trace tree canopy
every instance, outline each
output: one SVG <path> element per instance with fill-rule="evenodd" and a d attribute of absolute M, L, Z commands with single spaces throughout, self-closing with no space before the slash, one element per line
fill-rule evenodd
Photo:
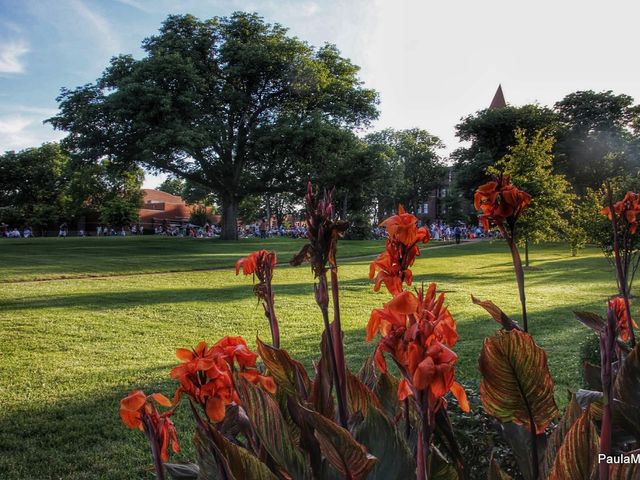
<path fill-rule="evenodd" d="M 554 138 L 546 136 L 543 131 L 539 131 L 527 138 L 524 130 L 518 128 L 515 132 L 515 144 L 509 148 L 509 153 L 488 169 L 488 173 L 508 175 L 512 183 L 532 196 L 531 202 L 518 221 L 515 240 L 526 245 L 526 261 L 528 266 L 528 246 L 530 242 L 538 242 L 544 240 L 557 240 L 563 237 L 568 227 L 568 215 L 573 209 L 574 195 L 571 190 L 571 186 L 564 176 L 553 172 L 553 152 Z"/>
<path fill-rule="evenodd" d="M 463 118 L 456 128 L 456 133 L 459 139 L 464 142 L 470 142 L 469 146 L 457 149 L 453 154 L 457 176 L 457 183 L 460 190 L 469 200 L 473 197 L 473 193 L 477 187 L 488 180 L 487 168 L 494 164 L 509 152 L 509 148 L 516 143 L 515 133 L 517 129 L 523 129 L 528 132 L 544 131 L 546 135 L 553 136 L 558 129 L 558 119 L 556 114 L 549 108 L 537 105 L 526 105 L 518 107 L 512 106 L 495 109 L 485 109 Z"/>
<path fill-rule="evenodd" d="M 60 221 L 77 221 L 83 224 L 85 220 L 97 221 L 106 205 L 117 200 L 122 205 L 127 205 L 130 211 L 134 211 L 136 216 L 141 199 L 140 189 L 144 176 L 142 170 L 134 165 L 123 168 L 104 159 L 95 163 L 86 164 L 70 156 L 58 143 L 48 143 L 38 147 L 26 149 L 18 152 L 10 151 L 0 156 L 0 221 L 16 226 L 29 226 L 41 231 L 53 228 Z"/>
<path fill-rule="evenodd" d="M 635 105 L 632 97 L 622 94 L 615 94 L 611 91 L 599 92 L 589 90 L 571 93 L 555 105 L 560 121 L 560 129 L 556 151 L 558 169 L 565 173 L 579 192 L 584 193 L 587 188 L 599 188 L 605 179 L 627 174 L 633 174 L 640 169 L 640 105 Z"/>
<path fill-rule="evenodd" d="M 439 138 L 422 129 L 414 128 L 403 130 L 387 129 L 367 135 L 365 139 L 369 146 L 370 155 L 377 159 L 377 168 L 380 172 L 375 188 L 379 219 L 391 214 L 397 207 L 400 202 L 410 210 L 417 211 L 418 204 L 427 200 L 433 189 L 440 185 L 446 174 L 446 167 L 438 152 L 444 146 Z"/>
<path fill-rule="evenodd" d="M 317 48 L 287 34 L 287 29 L 277 24 L 269 24 L 256 14 L 235 13 L 231 16 L 200 20 L 190 15 L 168 16 L 158 33 L 141 43 L 146 56 L 138 61 L 128 54 L 115 57 L 97 82 L 70 90 L 64 88 L 59 98 L 60 112 L 49 120 L 56 128 L 70 132 L 63 143 L 74 153 L 91 160 L 107 157 L 120 164 L 141 164 L 152 170 L 167 172 L 205 187 L 216 193 L 222 203 L 225 239 L 236 239 L 236 215 L 239 202 L 248 195 L 290 191 L 292 182 L 301 182 L 305 164 L 317 162 L 318 157 L 285 156 L 277 153 L 281 146 L 293 143 L 301 134 L 316 139 L 326 128 L 341 129 L 365 125 L 377 116 L 377 92 L 363 87 L 358 75 L 359 67 L 342 57 L 334 45 Z"/>

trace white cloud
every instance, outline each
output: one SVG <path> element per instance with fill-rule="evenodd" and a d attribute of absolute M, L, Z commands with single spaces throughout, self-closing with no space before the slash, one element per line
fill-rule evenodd
<path fill-rule="evenodd" d="M 56 141 L 64 137 L 65 133 L 52 130 L 51 125 L 43 125 L 41 115 L 28 115 L 25 111 L 25 114 L 13 113 L 0 116 L 0 154 L 8 150 L 18 150 L 31 147 L 35 147 L 45 142 Z"/>
<path fill-rule="evenodd" d="M 30 51 L 29 47 L 26 41 L 22 40 L 11 40 L 0 44 L 0 74 L 20 74 L 25 72 L 25 65 L 22 57 Z"/>

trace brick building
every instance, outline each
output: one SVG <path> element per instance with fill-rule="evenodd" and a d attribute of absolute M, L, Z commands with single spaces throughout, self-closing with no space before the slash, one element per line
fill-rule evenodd
<path fill-rule="evenodd" d="M 180 196 L 172 195 L 162 191 L 151 189 L 142 189 L 143 197 L 143 205 L 139 212 L 139 223 L 146 229 L 153 229 L 164 224 L 174 225 L 178 226 L 188 224 L 193 211 L 200 208 L 206 208 L 209 215 L 211 215 L 211 220 L 215 222 L 211 207 L 204 207 L 203 205 L 191 204 L 186 203 Z"/>

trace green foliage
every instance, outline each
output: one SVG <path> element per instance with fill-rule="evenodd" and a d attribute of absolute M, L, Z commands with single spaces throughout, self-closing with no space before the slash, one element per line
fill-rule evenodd
<path fill-rule="evenodd" d="M 380 174 L 374 185 L 375 198 L 377 205 L 377 218 L 380 220 L 390 215 L 396 210 L 400 202 L 410 211 L 417 211 L 417 206 L 428 199 L 433 189 L 440 185 L 446 174 L 446 167 L 437 152 L 444 146 L 439 138 L 422 129 L 415 129 L 399 130 L 387 129 L 367 135 L 365 139 L 369 146 L 369 155 L 374 157 Z"/>
<path fill-rule="evenodd" d="M 104 203 L 100 211 L 100 219 L 103 224 L 116 228 L 121 228 L 127 226 L 129 226 L 138 221 L 138 210 L 139 206 L 134 204 L 127 200 L 119 198 L 114 198 Z"/>
<path fill-rule="evenodd" d="M 118 199 L 131 203 L 132 208 L 137 208 L 141 200 L 140 188 L 144 177 L 143 171 L 135 166 L 124 168 L 104 159 L 96 163 L 86 163 L 77 158 L 71 157 L 59 144 L 49 143 L 36 148 L 25 149 L 19 152 L 8 152 L 0 157 L 0 220 L 15 226 L 26 225 L 33 227 L 37 231 L 44 231 L 57 227 L 58 222 L 78 220 L 83 217 L 96 221 L 104 205 L 111 200 Z"/>
<path fill-rule="evenodd" d="M 560 125 L 557 148 L 557 168 L 566 175 L 579 193 L 585 193 L 588 188 L 595 189 L 599 188 L 605 179 L 622 175 L 635 175 L 640 167 L 640 151 L 638 147 L 640 140 L 638 128 L 640 124 L 640 105 L 635 105 L 632 97 L 622 94 L 615 94 L 611 91 L 596 92 L 589 90 L 571 93 L 555 104 L 555 109 L 558 114 Z"/>
<path fill-rule="evenodd" d="M 210 217 L 205 206 L 200 206 L 194 208 L 191 213 L 190 218 L 190 223 L 200 226 L 204 226 L 206 223 L 210 221 Z"/>
<path fill-rule="evenodd" d="M 538 131 L 528 139 L 524 131 L 519 129 L 515 131 L 515 144 L 509 148 L 509 153 L 487 170 L 491 174 L 504 174 L 509 176 L 512 183 L 522 190 L 530 194 L 533 199 L 518 221 L 516 232 L 516 239 L 519 243 L 530 242 L 536 243 L 543 240 L 556 240 L 567 234 L 568 218 L 573 208 L 573 194 L 569 183 L 562 175 L 553 173 L 553 149 L 554 139 L 545 135 L 543 131 Z"/>
<path fill-rule="evenodd" d="M 470 142 L 469 146 L 458 149 L 453 154 L 457 176 L 458 186 L 467 199 L 471 199 L 476 188 L 488 180 L 487 169 L 509 153 L 509 148 L 517 143 L 515 133 L 518 128 L 530 132 L 544 131 L 546 136 L 554 136 L 558 127 L 558 117 L 551 109 L 537 105 L 525 105 L 520 107 L 508 106 L 504 108 L 482 110 L 466 117 L 456 127 L 456 134 L 461 141 Z"/>
<path fill-rule="evenodd" d="M 4 209 L 3 219 L 12 220 L 13 226 L 26 225 L 32 222 L 34 227 L 44 230 L 55 226 L 64 210 L 66 199 L 65 186 L 69 179 L 69 157 L 57 143 L 48 143 L 36 148 L 25 149 L 19 152 L 9 151 L 0 157 L 0 208 Z M 51 218 L 46 217 L 51 214 Z"/>
<path fill-rule="evenodd" d="M 600 352 L 600 341 L 598 335 L 590 333 L 580 342 L 579 349 L 579 358 L 576 366 L 578 371 L 582 372 L 583 376 L 583 387 L 590 387 L 584 375 L 584 364 L 587 362 L 593 365 L 600 365 L 601 361 Z"/>
<path fill-rule="evenodd" d="M 340 131 L 348 127 L 364 125 L 377 116 L 377 93 L 363 87 L 358 75 L 359 68 L 347 59 L 332 44 L 316 48 L 290 35 L 282 25 L 267 23 L 258 15 L 239 12 L 230 16 L 201 20 L 189 15 L 172 15 L 165 20 L 158 34 L 148 38 L 141 44 L 146 55 L 138 61 L 128 54 L 114 57 L 105 72 L 95 83 L 63 91 L 59 98 L 61 112 L 50 120 L 54 127 L 69 132 L 64 144 L 85 158 L 95 160 L 107 155 L 122 164 L 141 163 L 152 169 L 168 172 L 215 192 L 222 204 L 225 239 L 236 239 L 237 206 L 245 196 L 270 192 L 291 191 L 304 166 L 319 161 L 322 151 L 314 150 L 302 158 L 292 155 L 287 145 L 321 142 L 325 127 Z"/>
<path fill-rule="evenodd" d="M 157 187 L 158 190 L 177 196 L 182 196 L 185 186 L 185 181 L 177 177 L 169 176 Z"/>

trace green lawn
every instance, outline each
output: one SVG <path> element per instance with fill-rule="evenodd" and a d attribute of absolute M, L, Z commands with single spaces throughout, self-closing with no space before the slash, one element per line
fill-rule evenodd
<path fill-rule="evenodd" d="M 118 418 L 118 400 L 135 388 L 172 394 L 175 386 L 167 374 L 175 363 L 174 348 L 194 345 L 200 340 L 214 341 L 224 335 L 244 335 L 252 343 L 256 335 L 268 340 L 269 331 L 260 307 L 252 295 L 251 278 L 236 277 L 231 267 L 237 257 L 261 246 L 278 250 L 283 264 L 302 242 L 279 240 L 226 243 L 203 239 L 139 238 L 0 240 L 0 479 L 110 479 L 151 478 L 147 448 L 141 433 L 127 430 Z M 534 247 L 530 253 L 537 269 L 527 272 L 527 290 L 531 332 L 548 353 L 560 400 L 568 389 L 580 386 L 576 355 L 587 330 L 572 318 L 572 309 L 602 310 L 605 298 L 616 289 L 611 269 L 597 249 L 587 249 L 574 259 L 562 244 Z M 447 301 L 460 329 L 458 378 L 470 384 L 478 380 L 476 362 L 483 338 L 495 331 L 498 325 L 470 301 L 470 294 L 494 301 L 517 318 L 519 307 L 509 253 L 504 242 L 485 242 L 425 250 L 413 269 L 415 283 L 436 281 L 447 293 Z M 341 301 L 348 361 L 355 370 L 373 348 L 363 340 L 370 309 L 388 300 L 387 294 L 373 293 L 367 276 L 369 258 L 353 258 L 381 250 L 383 242 L 341 242 Z M 308 366 L 317 355 L 322 322 L 312 296 L 313 279 L 309 267 L 278 267 L 275 282 L 283 346 Z M 191 459 L 189 419 L 185 408 L 175 418 L 184 453 L 174 459 Z"/>

